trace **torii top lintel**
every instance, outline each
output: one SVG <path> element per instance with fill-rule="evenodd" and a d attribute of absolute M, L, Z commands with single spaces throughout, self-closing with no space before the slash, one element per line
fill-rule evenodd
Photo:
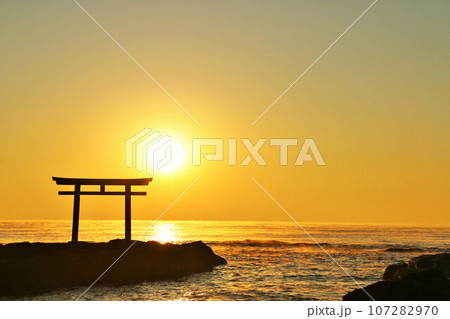
<path fill-rule="evenodd" d="M 105 179 L 80 178 L 71 178 L 51 177 L 59 185 L 117 185 L 148 185 L 152 180 L 152 178 L 125 179 L 113 179 L 109 178 Z"/>

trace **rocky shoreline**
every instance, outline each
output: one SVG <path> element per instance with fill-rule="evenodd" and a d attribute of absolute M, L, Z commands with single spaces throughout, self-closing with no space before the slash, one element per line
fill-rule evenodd
<path fill-rule="evenodd" d="M 450 253 L 442 253 L 444 254 L 424 255 L 413 258 L 407 262 L 404 262 L 391 265 L 386 268 L 383 276 L 383 280 L 370 285 L 364 288 L 375 300 L 380 301 L 446 301 L 450 300 Z M 343 298 L 344 301 L 371 301 L 370 297 L 360 288 L 346 294 Z"/>
<path fill-rule="evenodd" d="M 114 240 L 107 243 L 90 243 L 86 242 L 72 243 L 16 243 L 0 245 L 0 297 L 18 297 L 41 294 L 60 288 L 80 286 L 90 286 L 129 246 L 131 242 L 123 240 Z M 99 280 L 98 284 L 111 284 L 116 285 L 133 284 L 145 281 L 151 281 L 173 279 L 195 273 L 210 271 L 216 266 L 227 263 L 225 259 L 215 254 L 212 249 L 200 241 L 186 244 L 163 244 L 156 242 L 143 242 L 139 241 Z"/>

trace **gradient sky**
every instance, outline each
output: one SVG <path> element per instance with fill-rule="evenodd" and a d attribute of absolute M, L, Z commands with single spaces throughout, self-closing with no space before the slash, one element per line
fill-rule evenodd
<path fill-rule="evenodd" d="M 450 5 L 449 1 L 380 1 L 254 126 L 249 125 L 370 5 L 372 1 L 96 1 L 79 1 L 200 123 L 199 127 L 140 69 L 120 49 L 73 1 L 14 1 L 0 1 L 0 41 L 2 50 L 0 61 L 0 219 L 72 219 L 72 197 L 59 196 L 51 176 L 74 177 L 147 177 L 125 165 L 125 141 L 145 127 L 169 134 L 183 143 L 189 153 L 192 138 L 249 138 L 254 142 L 259 138 L 313 138 L 324 158 L 326 167 L 309 162 L 300 167 L 292 165 L 300 147 L 290 148 L 290 166 L 279 167 L 277 148 L 266 145 L 262 152 L 269 166 L 228 167 L 225 163 L 211 162 L 192 168 L 189 160 L 176 172 L 158 175 L 148 188 L 149 196 L 133 199 L 133 219 L 156 219 L 198 176 L 200 181 L 166 214 L 165 219 L 192 220 L 290 220 L 250 178 L 256 178 L 299 222 L 361 223 L 439 225 L 450 225 L 450 99 L 449 95 Z M 105 197 L 81 197 L 81 219 L 123 219 L 123 198 Z M 239 162 L 246 156 L 242 145 L 238 145 Z"/>

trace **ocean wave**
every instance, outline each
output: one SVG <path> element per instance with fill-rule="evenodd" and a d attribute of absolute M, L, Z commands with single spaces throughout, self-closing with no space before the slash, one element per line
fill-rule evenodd
<path fill-rule="evenodd" d="M 238 246 L 247 247 L 275 247 L 279 248 L 302 247 L 318 247 L 317 243 L 311 242 L 287 242 L 275 240 L 256 240 L 246 239 L 248 240 L 228 241 L 217 241 L 207 242 L 211 245 L 233 246 L 240 247 Z M 349 245 L 345 245 L 333 244 L 326 242 L 321 242 L 319 246 L 327 247 L 337 246 L 335 247 L 351 246 Z M 355 247 L 361 245 L 354 245 Z"/>
<path fill-rule="evenodd" d="M 425 249 L 417 247 L 389 247 L 391 248 L 386 248 L 385 251 L 390 252 L 422 252 L 426 251 Z"/>
<path fill-rule="evenodd" d="M 216 241 L 208 242 L 208 244 L 213 245 L 240 247 L 263 247 L 284 248 L 307 247 L 317 247 L 319 244 L 312 242 L 288 242 L 276 240 L 258 240 L 246 239 L 248 240 L 224 241 Z M 389 252 L 414 252 L 437 251 L 443 249 L 437 248 L 426 248 L 401 245 L 395 245 L 375 244 L 371 245 L 355 244 L 344 244 L 324 242 L 319 242 L 320 246 L 339 249 L 368 250 L 375 250 Z"/>
<path fill-rule="evenodd" d="M 248 240 L 234 241 L 221 241 L 209 242 L 208 244 L 216 245 L 235 246 L 240 246 L 261 247 L 285 247 L 308 246 L 318 246 L 314 243 L 294 243 L 286 242 L 275 240 L 254 240 L 246 239 Z M 329 243 L 320 243 L 320 245 L 325 246 L 329 246 Z"/>

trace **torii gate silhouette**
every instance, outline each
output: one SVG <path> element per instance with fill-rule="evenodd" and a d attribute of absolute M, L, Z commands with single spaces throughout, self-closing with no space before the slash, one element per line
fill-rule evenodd
<path fill-rule="evenodd" d="M 134 185 L 147 186 L 152 180 L 152 178 L 128 179 L 101 179 L 79 178 L 71 178 L 51 177 L 59 185 L 74 185 L 74 191 L 58 191 L 59 195 L 74 195 L 73 215 L 72 238 L 72 242 L 78 242 L 79 215 L 80 199 L 80 195 L 125 195 L 125 240 L 131 241 L 131 196 L 137 195 L 146 196 L 146 192 L 131 192 L 131 186 Z M 125 191 L 106 191 L 104 187 L 108 185 L 121 185 L 125 186 Z M 96 185 L 100 186 L 100 191 L 81 191 L 81 185 Z"/>

